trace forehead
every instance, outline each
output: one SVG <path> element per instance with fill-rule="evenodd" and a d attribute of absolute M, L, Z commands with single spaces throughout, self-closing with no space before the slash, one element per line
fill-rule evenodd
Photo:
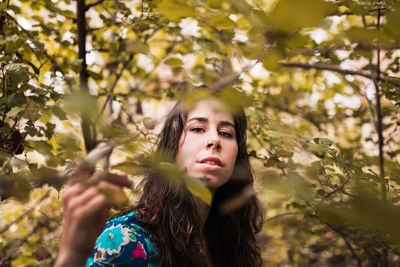
<path fill-rule="evenodd" d="M 189 110 L 187 118 L 189 120 L 194 117 L 199 117 L 206 118 L 210 120 L 224 121 L 228 121 L 232 123 L 234 123 L 233 116 L 225 110 L 227 110 L 227 109 L 225 105 L 221 102 L 217 100 L 211 99 L 206 99 L 197 102 L 192 109 Z"/>

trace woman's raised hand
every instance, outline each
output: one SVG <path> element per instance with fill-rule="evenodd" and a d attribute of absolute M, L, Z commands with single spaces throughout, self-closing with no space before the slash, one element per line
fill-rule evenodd
<path fill-rule="evenodd" d="M 65 190 L 63 198 L 63 207 L 64 211 L 63 218 L 63 232 L 59 251 L 59 255 L 54 266 L 84 266 L 87 260 L 94 248 L 95 242 L 105 225 L 109 211 L 113 204 L 109 196 L 125 196 L 122 187 L 130 187 L 134 184 L 128 179 L 126 175 L 119 175 L 102 172 L 97 172 L 90 177 L 91 169 L 90 165 L 82 162 L 75 171 L 73 179 L 75 182 Z"/>

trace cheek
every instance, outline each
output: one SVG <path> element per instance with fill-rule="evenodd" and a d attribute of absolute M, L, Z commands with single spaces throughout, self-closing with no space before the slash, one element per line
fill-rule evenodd
<path fill-rule="evenodd" d="M 176 159 L 176 163 L 178 166 L 179 167 L 189 167 L 190 162 L 193 157 L 194 154 L 193 149 L 194 151 L 193 145 L 190 145 L 191 143 L 188 139 L 186 135 L 182 134 L 182 135 L 179 141 L 178 151 Z"/>
<path fill-rule="evenodd" d="M 231 147 L 230 151 L 229 149 L 228 158 L 229 163 L 230 161 L 231 171 L 233 171 L 235 164 L 238 153 L 238 147 L 236 143 L 235 145 L 231 146 Z"/>

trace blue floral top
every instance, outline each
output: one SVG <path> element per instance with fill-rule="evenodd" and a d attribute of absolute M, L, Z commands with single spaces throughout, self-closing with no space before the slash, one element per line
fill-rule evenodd
<path fill-rule="evenodd" d="M 145 229 L 139 226 L 136 218 L 144 216 L 144 211 L 134 211 L 108 221 L 103 231 L 96 241 L 95 248 L 92 254 L 86 262 L 86 267 L 115 266 L 121 267 L 123 266 L 148 267 L 153 267 L 157 265 L 160 259 L 158 252 L 149 240 L 150 233 Z"/>

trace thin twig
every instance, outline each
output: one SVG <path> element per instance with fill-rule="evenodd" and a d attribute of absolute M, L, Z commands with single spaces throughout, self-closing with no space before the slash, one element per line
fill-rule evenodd
<path fill-rule="evenodd" d="M 27 241 L 32 235 L 36 233 L 38 229 L 43 225 L 39 222 L 25 237 L 20 240 L 11 248 L 9 253 L 4 257 L 1 259 L 0 266 L 6 266 L 6 264 L 18 251 Z"/>
<path fill-rule="evenodd" d="M 387 187 L 390 185 L 388 180 L 386 185 L 385 177 L 384 158 L 384 153 L 383 149 L 384 145 L 383 128 L 382 123 L 383 117 L 382 119 L 381 102 L 381 95 L 379 85 L 378 83 L 381 79 L 381 65 L 380 54 L 381 50 L 379 46 L 379 41 L 376 42 L 378 46 L 376 50 L 377 55 L 376 72 L 376 78 L 374 81 L 376 92 L 376 101 L 377 123 L 378 138 L 379 150 L 379 161 L 381 184 L 381 193 L 382 199 L 385 205 L 387 202 Z M 385 247 L 383 250 L 384 264 L 385 267 L 389 266 L 388 261 L 388 251 Z M 378 9 L 376 29 L 379 31 L 380 30 L 381 18 L 381 9 Z"/>
<path fill-rule="evenodd" d="M 27 133 L 25 132 L 22 137 L 20 141 L 16 147 L 15 148 L 11 155 L 8 159 L 6 163 L 3 166 L 0 172 L 0 173 L 4 173 L 2 172 L 8 167 L 11 160 L 14 156 L 16 152 L 17 151 L 19 150 L 25 140 L 25 139 L 27 135 Z"/>
<path fill-rule="evenodd" d="M 286 107 L 282 107 L 281 105 L 273 103 L 269 103 L 269 102 L 265 104 L 268 106 L 274 108 L 292 115 L 295 116 L 297 116 L 309 122 L 313 125 L 321 132 L 325 132 L 325 131 L 318 122 L 315 121 L 311 116 L 307 116 L 307 114 L 302 114 L 298 111 L 295 110 L 295 111 L 290 110 Z"/>
<path fill-rule="evenodd" d="M 274 220 L 278 219 L 282 217 L 293 215 L 300 215 L 304 213 L 301 212 L 286 212 L 288 213 L 279 214 L 275 216 L 269 218 L 265 220 L 265 223 L 267 223 Z"/>
<path fill-rule="evenodd" d="M 94 122 L 94 125 L 96 125 L 104 112 L 105 109 L 107 105 L 112 98 L 111 93 L 114 91 L 117 84 L 123 72 L 131 61 L 133 59 L 134 53 L 131 53 L 128 60 L 124 61 L 122 66 L 120 70 L 117 74 L 109 91 L 106 100 L 103 105 L 101 109 Z"/>
<path fill-rule="evenodd" d="M 11 222 L 7 224 L 0 228 L 0 234 L 8 230 L 9 227 L 14 224 L 20 221 L 21 220 L 28 214 L 33 210 L 45 199 L 49 196 L 50 192 L 50 190 L 48 190 L 45 194 L 36 201 L 35 202 L 35 203 L 19 216 Z"/>
<path fill-rule="evenodd" d="M 64 73 L 63 72 L 56 61 L 50 56 L 44 48 L 44 45 L 35 39 L 31 33 L 20 25 L 17 20 L 10 15 L 6 12 L 5 13 L 7 16 L 9 18 L 15 22 L 22 31 L 26 34 L 27 34 L 30 39 L 34 40 L 39 43 L 39 48 L 41 52 L 52 64 L 55 71 L 59 71 L 64 77 Z"/>
<path fill-rule="evenodd" d="M 99 0 L 95 2 L 87 5 L 85 7 L 85 11 L 88 11 L 90 8 L 100 4 L 105 1 L 103 0 Z"/>
<path fill-rule="evenodd" d="M 349 241 L 348 240 L 346 235 L 340 229 L 335 227 L 332 225 L 328 223 L 325 223 L 326 225 L 341 236 L 345 242 L 346 245 L 350 251 L 353 257 L 357 262 L 357 266 L 360 267 L 362 267 L 362 262 L 360 258 L 356 253 L 353 247 Z"/>
<path fill-rule="evenodd" d="M 143 3 L 144 5 L 144 0 L 141 0 L 141 14 L 139 18 L 139 21 L 141 21 L 143 17 L 144 11 L 144 7 Z"/>
<path fill-rule="evenodd" d="M 314 64 L 298 62 L 280 62 L 281 67 L 295 67 L 305 69 L 312 69 L 323 70 L 332 71 L 343 74 L 353 75 L 365 77 L 372 80 L 377 78 L 376 74 L 371 73 L 366 71 L 359 70 L 355 70 L 343 69 L 339 66 L 335 65 L 324 64 L 316 63 Z M 383 81 L 387 82 L 395 86 L 400 87 L 400 83 L 396 81 L 395 82 L 395 77 L 382 77 L 382 76 L 378 78 Z"/>
<path fill-rule="evenodd" d="M 248 71 L 255 66 L 258 62 L 257 60 L 256 62 L 255 62 L 244 67 L 240 70 L 241 71 L 231 73 L 223 77 L 217 82 L 209 86 L 208 89 L 213 92 L 216 92 L 221 89 L 232 84 L 233 82 L 239 78 L 241 74 Z"/>
<path fill-rule="evenodd" d="M 350 178 L 350 176 L 348 176 L 346 180 L 337 188 L 326 194 L 320 201 L 317 206 L 320 206 L 323 202 L 323 201 L 327 199 L 334 194 L 344 189 L 344 186 L 349 182 Z"/>
<path fill-rule="evenodd" d="M 351 51 L 357 50 L 359 48 L 364 50 L 365 49 L 376 49 L 378 45 L 374 44 L 357 44 L 357 46 L 356 47 L 352 47 L 347 45 L 332 45 L 324 46 L 309 48 L 304 48 L 296 49 L 288 53 L 293 56 L 300 55 L 314 55 L 317 53 L 323 53 L 334 52 L 338 50 Z M 380 47 L 381 49 L 390 50 L 399 49 L 400 47 L 399 45 L 395 44 L 381 44 Z"/>

